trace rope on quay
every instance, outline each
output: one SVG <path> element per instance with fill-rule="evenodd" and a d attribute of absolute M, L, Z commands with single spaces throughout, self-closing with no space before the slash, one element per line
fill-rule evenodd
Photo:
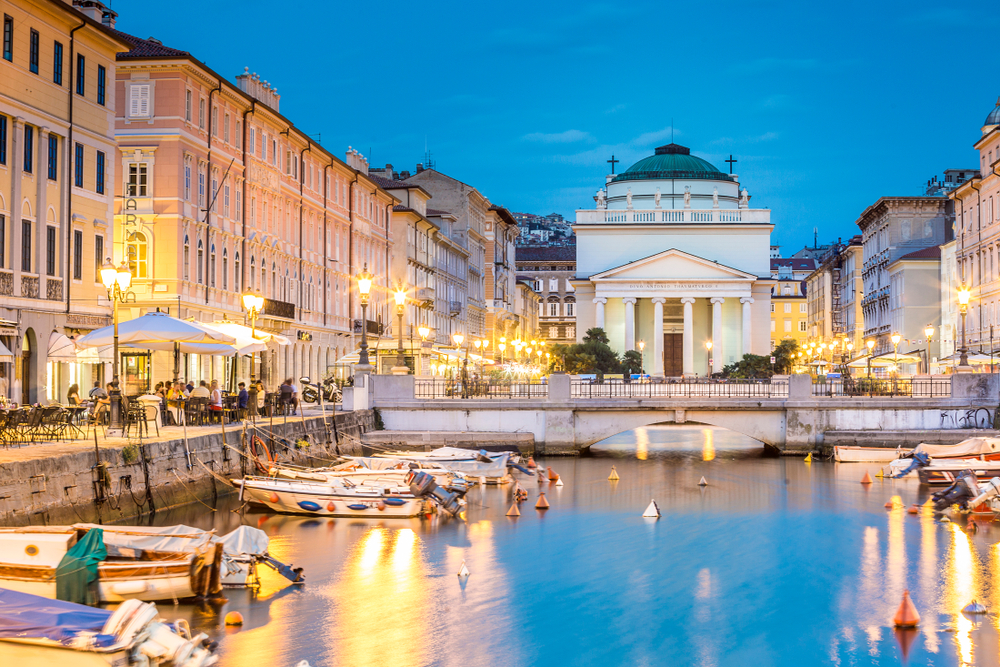
<path fill-rule="evenodd" d="M 180 477 L 177 474 L 176 469 L 171 468 L 172 473 L 187 491 L 193 497 L 201 504 L 215 513 L 217 509 L 210 506 L 203 502 L 197 495 L 193 493 Z"/>
<path fill-rule="evenodd" d="M 204 463 L 200 458 L 195 455 L 195 461 L 203 468 L 212 476 L 216 479 L 229 487 L 236 488 L 234 484 L 228 479 L 213 470 Z M 228 447 L 230 445 L 225 445 Z"/>

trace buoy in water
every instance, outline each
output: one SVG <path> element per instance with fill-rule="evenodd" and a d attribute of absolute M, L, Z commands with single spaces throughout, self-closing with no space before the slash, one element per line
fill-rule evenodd
<path fill-rule="evenodd" d="M 913 514 L 914 515 L 919 514 L 920 508 L 915 504 L 909 507 L 907 511 L 909 514 Z"/>
<path fill-rule="evenodd" d="M 561 479 L 561 477 L 557 477 L 556 481 L 555 482 L 555 486 L 559 487 L 564 485 L 564 483 Z"/>
<path fill-rule="evenodd" d="M 874 482 L 873 481 L 869 473 L 866 471 L 860 483 L 863 484 L 871 484 Z"/>
<path fill-rule="evenodd" d="M 651 502 L 647 508 L 644 512 L 642 516 L 645 518 L 659 518 L 661 515 L 655 500 L 651 500 Z"/>
<path fill-rule="evenodd" d="M 463 560 L 460 570 L 458 573 L 458 577 L 463 578 L 461 577 L 466 577 L 470 576 L 470 572 L 466 565 L 465 561 Z"/>
<path fill-rule="evenodd" d="M 327 510 L 331 512 L 335 511 L 335 505 L 333 501 L 330 501 L 327 506 Z"/>
<path fill-rule="evenodd" d="M 884 507 L 888 509 L 895 509 L 903 507 L 903 503 L 900 496 L 896 495 L 891 497 L 890 500 L 885 503 Z"/>
<path fill-rule="evenodd" d="M 537 465 L 533 458 L 533 456 L 530 456 L 527 464 L 527 468 L 532 469 L 538 468 L 537 467 Z"/>
<path fill-rule="evenodd" d="M 896 628 L 906 628 L 915 627 L 919 624 L 920 618 L 919 614 L 909 595 L 908 590 L 904 590 L 902 601 L 895 615 L 893 621 Z"/>
<path fill-rule="evenodd" d="M 615 466 L 612 466 L 611 472 L 608 478 L 609 481 L 616 481 L 620 480 L 619 474 L 617 472 Z"/>
<path fill-rule="evenodd" d="M 243 617 L 241 613 L 237 611 L 231 611 L 226 614 L 225 619 L 225 625 L 230 626 L 242 626 L 244 622 Z"/>
<path fill-rule="evenodd" d="M 538 475 L 538 481 L 540 484 L 545 482 L 546 481 L 545 472 L 541 470 L 539 470 Z"/>
<path fill-rule="evenodd" d="M 520 511 L 515 501 L 511 507 L 506 514 L 506 516 L 511 517 L 520 517 Z"/>
<path fill-rule="evenodd" d="M 547 467 L 547 472 L 548 480 L 553 482 L 559 479 L 559 475 L 553 471 L 551 467 Z"/>
<path fill-rule="evenodd" d="M 811 451 L 804 459 L 804 463 L 811 463 L 812 461 Z"/>
<path fill-rule="evenodd" d="M 876 478 L 880 478 L 880 479 L 884 478 L 884 474 L 882 469 L 879 469 L 876 474 Z"/>
<path fill-rule="evenodd" d="M 985 606 L 974 599 L 974 600 L 963 608 L 962 612 L 966 614 L 986 614 L 988 610 Z"/>
<path fill-rule="evenodd" d="M 536 509 L 545 510 L 549 509 L 550 506 L 545 496 L 545 492 L 541 492 L 535 506 Z"/>
<path fill-rule="evenodd" d="M 708 482 L 703 475 L 698 483 L 698 485 L 704 487 L 704 486 L 708 486 Z"/>

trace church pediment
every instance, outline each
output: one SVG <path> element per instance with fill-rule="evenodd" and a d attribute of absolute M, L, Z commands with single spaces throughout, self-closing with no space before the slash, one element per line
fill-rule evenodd
<path fill-rule="evenodd" d="M 602 272 L 590 277 L 592 281 L 647 280 L 678 279 L 729 281 L 756 280 L 757 276 L 698 256 L 675 249 L 670 249 Z"/>

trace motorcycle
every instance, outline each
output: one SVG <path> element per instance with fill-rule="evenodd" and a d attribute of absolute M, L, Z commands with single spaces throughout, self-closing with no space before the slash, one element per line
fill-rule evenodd
<path fill-rule="evenodd" d="M 302 377 L 299 381 L 303 384 L 302 401 L 306 403 L 315 403 L 319 402 L 321 391 L 323 403 L 330 404 L 338 403 L 342 401 L 341 391 L 333 378 L 328 378 L 321 383 L 312 384 L 309 377 Z"/>

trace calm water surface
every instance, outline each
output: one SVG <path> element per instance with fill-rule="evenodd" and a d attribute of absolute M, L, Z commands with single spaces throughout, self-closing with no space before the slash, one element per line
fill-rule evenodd
<path fill-rule="evenodd" d="M 232 589 L 223 608 L 160 605 L 166 618 L 182 617 L 219 639 L 223 666 L 294 666 L 301 658 L 316 666 L 502 665 L 897 665 L 950 665 L 1000 665 L 999 616 L 966 618 L 959 610 L 975 598 L 1000 612 L 1000 529 L 985 523 L 974 533 L 926 515 L 884 509 L 884 502 L 898 494 L 907 505 L 925 500 L 930 491 L 913 480 L 859 484 L 866 464 L 803 463 L 799 458 L 764 458 L 757 442 L 723 429 L 651 427 L 620 434 L 595 447 L 593 458 L 545 460 L 564 478 L 564 487 L 526 482 L 530 497 L 515 520 L 504 516 L 511 503 L 509 486 L 471 490 L 466 520 L 333 520 L 234 512 L 236 498 L 223 499 L 215 513 L 198 504 L 157 515 L 157 524 L 184 523 L 227 532 L 243 522 L 267 531 L 275 557 L 305 568 L 308 584 L 295 588 L 267 569 L 260 593 Z M 909 589 L 923 619 L 919 631 L 902 637 L 890 623 L 904 590 Z M 229 610 L 242 611 L 247 625 L 238 630 L 222 628 L 222 616 Z M 664 514 L 658 521 L 640 517 L 652 498 Z M 532 509 L 540 489 L 553 507 L 545 514 Z M 455 576 L 464 560 L 472 573 L 464 584 Z M 606 480 L 613 464 L 622 480 Z M 706 489 L 696 485 L 702 475 L 710 482 Z"/>

